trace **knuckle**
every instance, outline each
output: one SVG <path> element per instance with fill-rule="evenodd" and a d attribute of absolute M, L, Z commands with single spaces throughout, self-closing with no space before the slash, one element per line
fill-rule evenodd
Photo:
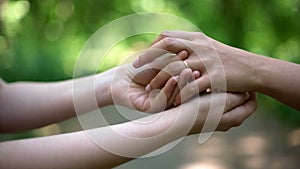
<path fill-rule="evenodd" d="M 168 37 L 171 32 L 172 31 L 166 30 L 164 32 L 163 30 L 160 34 L 160 36 L 164 36 Z"/>
<path fill-rule="evenodd" d="M 164 43 L 166 48 L 169 49 L 173 47 L 176 40 L 174 39 L 176 38 L 172 38 L 168 37 L 163 39 L 163 43 Z"/>
<path fill-rule="evenodd" d="M 205 61 L 201 59 L 197 60 L 199 59 L 195 60 L 192 60 L 195 62 L 191 65 L 196 69 L 201 71 L 205 71 L 206 69 Z"/>

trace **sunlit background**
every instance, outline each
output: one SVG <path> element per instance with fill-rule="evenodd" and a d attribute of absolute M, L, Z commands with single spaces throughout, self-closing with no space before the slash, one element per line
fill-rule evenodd
<path fill-rule="evenodd" d="M 122 16 L 139 12 L 163 12 L 183 17 L 197 26 L 206 34 L 224 43 L 260 54 L 300 64 L 300 0 L 254 0 L 250 1 L 238 0 L 135 0 L 128 1 L 124 0 L 61 0 L 19 1 L 0 0 L 0 76 L 8 82 L 21 81 L 54 81 L 72 78 L 74 66 L 81 49 L 90 36 L 102 26 Z M 119 167 L 120 169 L 145 168 L 214 169 L 245 168 L 253 169 L 272 168 L 288 168 L 295 169 L 300 167 L 300 113 L 266 96 L 259 95 L 259 108 L 256 113 L 245 122 L 241 127 L 233 129 L 226 133 L 216 133 L 209 141 L 202 145 L 197 142 L 197 135 L 188 138 L 174 149 L 162 155 L 152 158 L 135 160 Z M 142 35 L 125 40 L 119 44 L 111 51 L 111 55 L 98 70 L 100 72 L 120 64 L 123 58 L 130 54 L 134 50 L 147 48 L 156 35 Z M 75 118 L 70 120 L 39 129 L 21 133 L 0 135 L 1 141 L 25 138 L 43 136 L 80 130 L 80 126 Z"/>

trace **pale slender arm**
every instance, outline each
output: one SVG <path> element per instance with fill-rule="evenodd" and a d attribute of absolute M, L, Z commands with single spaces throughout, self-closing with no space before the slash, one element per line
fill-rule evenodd
<path fill-rule="evenodd" d="M 1 80 L 0 89 L 0 132 L 14 132 L 36 128 L 61 121 L 76 115 L 73 103 L 73 80 L 51 83 L 34 83 L 26 82 L 6 83 Z M 109 75 L 109 71 L 97 75 L 81 78 L 74 80 L 78 87 L 77 88 L 76 95 L 84 101 L 86 97 L 93 95 L 97 95 L 97 102 L 101 107 L 112 103 L 109 85 L 111 78 Z M 87 112 L 97 108 L 95 105 L 91 105 L 87 103 L 81 103 L 87 105 L 85 108 Z M 91 86 L 91 81 L 94 81 L 94 77 L 97 87 Z"/>
<path fill-rule="evenodd" d="M 96 144 L 87 136 L 85 132 L 80 132 L 51 136 L 47 137 L 13 141 L 0 143 L 0 155 L 1 153 L 0 162 L 2 167 L 7 169 L 14 168 L 29 168 L 58 169 L 62 168 L 66 169 L 81 168 L 90 169 L 99 168 L 112 168 L 135 158 L 124 157 L 113 154 L 103 149 Z M 111 146 L 126 147 L 132 151 L 139 151 L 134 153 L 144 154 L 152 151 L 177 138 L 175 137 L 169 137 L 162 138 L 156 142 L 145 142 L 145 144 L 139 146 L 135 143 L 129 145 L 123 142 L 119 139 L 114 139 L 113 136 L 105 134 L 105 129 L 110 127 L 104 127 L 106 128 L 94 129 L 93 132 L 97 132 L 100 137 L 104 140 L 101 141 L 109 142 Z M 118 125 L 112 127 L 117 129 L 120 132 L 139 137 L 149 137 L 154 133 L 164 130 L 164 126 L 162 122 L 157 122 L 152 125 L 144 125 L 144 127 L 139 126 L 138 128 L 130 123 L 126 123 Z M 169 119 L 164 119 L 169 121 L 174 120 L 170 117 Z M 166 125 L 167 121 L 165 121 Z"/>
<path fill-rule="evenodd" d="M 85 113 L 104 106 L 112 104 L 119 104 L 142 111 L 144 107 L 154 107 L 155 111 L 162 109 L 158 104 L 150 105 L 150 102 L 164 104 L 164 103 L 161 99 L 163 95 L 169 95 L 167 99 L 171 97 L 170 95 L 176 86 L 176 82 L 174 79 L 170 79 L 170 83 L 165 86 L 162 91 L 153 96 L 149 97 L 149 92 L 145 91 L 145 86 L 138 83 L 142 80 L 151 80 L 149 76 L 134 81 L 134 71 L 131 65 L 126 65 L 114 68 L 99 74 L 92 76 L 76 79 L 59 82 L 47 83 L 19 82 L 13 83 L 6 83 L 0 79 L 0 133 L 16 132 L 40 127 L 61 121 L 79 114 Z"/>
<path fill-rule="evenodd" d="M 8 169 L 13 168 L 36 168 L 51 169 L 62 168 L 66 169 L 79 168 L 111 168 L 150 152 L 164 145 L 188 134 L 192 134 L 199 133 L 206 119 L 210 107 L 211 99 L 210 94 L 201 98 L 196 98 L 176 108 L 168 110 L 164 112 L 143 118 L 136 123 L 130 122 L 87 131 L 95 136 L 93 141 L 83 132 L 79 132 L 39 138 L 6 142 L 0 143 L 0 161 L 1 167 Z M 243 102 L 248 98 L 244 95 L 227 94 L 226 100 L 225 113 L 222 117 L 217 130 L 227 130 L 232 127 L 241 124 L 256 108 L 255 98 L 253 96 L 249 101 Z M 214 99 L 223 98 L 224 94 L 216 94 Z M 119 139 L 116 131 L 125 137 L 125 139 Z M 126 139 L 127 138 L 143 138 L 142 140 Z M 194 109 L 196 104 L 200 105 L 198 109 Z M 127 154 L 128 156 L 120 156 L 119 154 Z M 105 147 L 99 147 L 95 142 Z M 110 132 L 112 128 L 115 132 Z"/>

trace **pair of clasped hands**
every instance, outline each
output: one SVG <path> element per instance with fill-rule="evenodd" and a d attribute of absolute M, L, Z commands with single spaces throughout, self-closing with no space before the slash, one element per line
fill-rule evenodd
<path fill-rule="evenodd" d="M 216 130 L 222 131 L 226 131 L 232 127 L 238 126 L 250 115 L 256 110 L 256 98 L 255 93 L 248 92 L 248 86 L 252 84 L 245 81 L 241 81 L 235 71 L 235 66 L 230 63 L 224 55 L 224 45 L 208 37 L 202 33 L 196 32 L 172 31 L 168 31 L 160 34 L 149 49 L 142 53 L 132 64 L 120 66 L 116 77 L 125 77 L 118 80 L 117 87 L 112 88 L 113 93 L 122 105 L 142 111 L 151 112 L 160 112 L 164 110 L 178 109 L 186 107 L 185 111 L 198 111 L 196 123 L 200 125 L 204 123 L 210 109 L 212 99 L 216 99 L 220 104 L 219 106 L 224 106 L 221 118 Z M 127 87 L 128 92 L 124 92 Z M 198 126 L 199 129 L 204 126 Z M 193 132 L 200 133 L 198 131 Z"/>

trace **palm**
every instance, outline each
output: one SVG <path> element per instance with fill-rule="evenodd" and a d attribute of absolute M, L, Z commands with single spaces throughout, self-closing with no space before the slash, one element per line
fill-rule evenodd
<path fill-rule="evenodd" d="M 115 90 L 113 89 L 111 90 L 116 92 L 115 94 L 114 101 L 128 107 L 136 109 L 140 111 L 155 112 L 163 110 L 166 108 L 167 99 L 166 99 L 165 95 L 157 90 L 151 91 L 150 93 L 145 90 L 145 87 L 158 72 L 152 71 L 154 70 L 144 71 L 136 75 L 135 69 L 130 65 L 126 65 L 119 68 L 116 73 L 116 77 L 118 77 L 118 81 L 116 83 Z"/>
<path fill-rule="evenodd" d="M 135 108 L 142 111 L 155 112 L 162 110 L 164 110 L 166 106 L 165 106 L 167 101 L 163 94 L 157 91 L 157 92 L 154 91 L 150 93 L 145 90 L 145 86 L 144 86 L 137 84 L 132 83 L 128 89 L 129 99 L 134 108 Z"/>

